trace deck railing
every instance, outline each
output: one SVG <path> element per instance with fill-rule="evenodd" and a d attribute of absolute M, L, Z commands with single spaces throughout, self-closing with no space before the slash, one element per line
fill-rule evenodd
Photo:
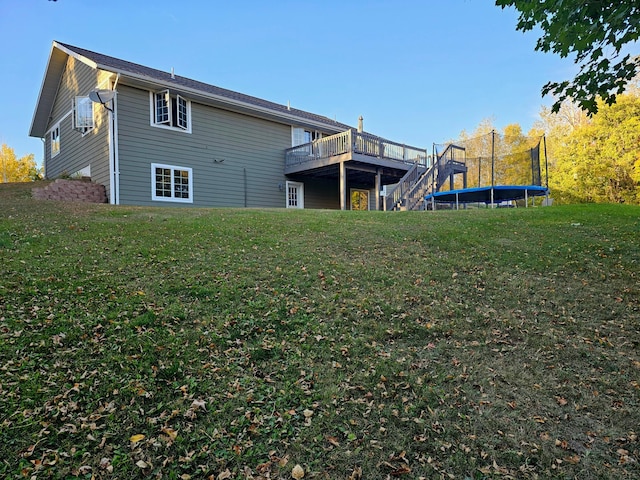
<path fill-rule="evenodd" d="M 415 163 L 407 172 L 399 182 L 389 191 L 384 200 L 384 210 L 392 210 L 400 207 L 400 205 L 406 198 L 406 194 L 411 190 L 413 186 L 423 174 L 425 171 L 425 167 L 417 163 Z"/>
<path fill-rule="evenodd" d="M 287 149 L 285 155 L 285 167 L 291 167 L 348 153 L 355 153 L 387 160 L 399 162 L 406 164 L 418 164 L 426 166 L 428 156 L 425 150 L 390 141 L 365 133 L 352 130 L 347 131 Z"/>

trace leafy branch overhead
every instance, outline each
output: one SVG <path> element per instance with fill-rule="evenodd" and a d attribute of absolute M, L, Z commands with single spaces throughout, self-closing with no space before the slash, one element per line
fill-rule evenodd
<path fill-rule="evenodd" d="M 557 82 L 549 82 L 542 88 L 542 95 L 552 94 L 558 99 L 553 106 L 553 112 L 558 112 L 563 101 L 570 98 L 590 115 L 598 112 L 597 100 L 599 96 L 609 105 L 614 103 L 617 95 L 623 93 L 626 85 L 637 74 L 639 67 L 639 58 L 633 58 L 628 54 L 621 57 L 623 48 L 638 39 L 640 35 L 640 5 L 634 0 L 595 1 L 573 0 L 544 0 L 540 1 L 520 0 L 496 0 L 496 5 L 504 8 L 512 6 L 520 13 L 516 29 L 525 32 L 539 27 L 543 32 L 536 45 L 536 51 L 557 53 L 562 57 L 575 56 L 574 62 L 581 68 L 574 79 Z"/>

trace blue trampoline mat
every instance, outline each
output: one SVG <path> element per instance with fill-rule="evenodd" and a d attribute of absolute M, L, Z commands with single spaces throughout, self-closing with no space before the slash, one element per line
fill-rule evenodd
<path fill-rule="evenodd" d="M 425 200 L 429 202 L 432 198 L 438 202 L 451 202 L 468 203 L 477 202 L 492 203 L 491 193 L 492 187 L 487 187 L 480 187 L 463 189 L 451 190 L 439 192 L 425 196 Z M 548 188 L 543 186 L 530 185 L 526 186 L 502 185 L 493 187 L 493 202 L 496 203 L 503 201 L 523 199 L 527 197 L 548 195 Z"/>

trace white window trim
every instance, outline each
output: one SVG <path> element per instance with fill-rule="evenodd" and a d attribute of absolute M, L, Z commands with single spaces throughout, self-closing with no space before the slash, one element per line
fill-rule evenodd
<path fill-rule="evenodd" d="M 285 196 L 286 208 L 295 209 L 304 209 L 304 185 L 302 182 L 286 181 Z M 298 188 L 298 206 L 293 206 L 289 204 L 289 186 L 294 186 Z"/>
<path fill-rule="evenodd" d="M 193 203 L 194 194 L 193 183 L 193 172 L 192 168 L 172 165 L 152 163 L 151 166 L 151 192 L 153 201 L 188 203 Z M 173 171 L 177 170 L 182 171 L 188 171 L 189 191 L 189 198 L 162 197 L 156 195 L 156 171 L 155 173 L 156 168 L 170 169 L 172 171 L 171 180 L 171 188 L 172 196 L 174 193 L 174 187 L 173 180 L 174 178 Z"/>
<path fill-rule="evenodd" d="M 50 149 L 50 158 L 53 158 L 60 154 L 61 148 L 61 133 L 60 122 L 53 126 L 49 133 Z M 58 147 L 56 151 L 54 151 L 54 144 L 53 135 L 57 130 L 57 145 Z"/>
<path fill-rule="evenodd" d="M 181 129 L 185 131 L 189 128 L 190 122 L 190 106 L 188 100 L 187 100 L 179 95 L 176 95 L 176 106 L 177 110 L 176 115 L 177 128 Z M 184 125 L 182 125 L 181 118 L 181 111 L 180 104 L 184 101 L 185 111 Z"/>
<path fill-rule="evenodd" d="M 292 147 L 294 147 L 315 141 L 315 140 L 323 138 L 323 133 L 317 130 L 313 130 L 304 127 L 292 126 L 291 129 L 291 141 Z M 301 140 L 307 140 L 299 137 L 304 137 L 306 132 L 309 133 L 310 138 L 310 142 Z"/>
<path fill-rule="evenodd" d="M 161 91 L 149 91 L 150 121 L 150 126 L 158 128 L 192 134 L 192 116 L 191 101 L 179 95 L 173 95 L 177 102 L 184 101 L 186 105 L 186 126 L 183 127 L 170 125 L 172 117 L 172 103 L 169 98 L 168 106 L 169 114 L 169 118 L 168 122 L 158 123 L 156 121 L 155 102 L 156 98 L 156 94 L 161 94 L 163 93 L 170 97 L 170 93 L 168 89 Z M 179 117 L 179 108 L 177 114 Z M 177 120 L 179 123 L 179 119 L 177 116 Z"/>
<path fill-rule="evenodd" d="M 93 106 L 93 102 L 90 100 L 88 96 L 77 96 L 73 98 L 72 110 L 73 128 L 78 131 L 84 136 L 95 128 L 95 111 Z M 79 99 L 81 103 L 82 102 L 86 102 L 90 107 L 91 111 L 90 122 L 86 125 L 78 125 L 78 109 Z M 89 116 L 85 118 L 89 121 Z"/>

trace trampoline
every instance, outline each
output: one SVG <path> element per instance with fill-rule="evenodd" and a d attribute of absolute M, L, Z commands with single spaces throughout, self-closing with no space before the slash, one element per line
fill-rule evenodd
<path fill-rule="evenodd" d="M 520 200 L 524 199 L 528 202 L 528 197 L 543 196 L 548 196 L 548 189 L 544 186 L 528 185 L 524 186 L 514 185 L 497 185 L 492 187 L 488 186 L 463 189 L 450 190 L 438 192 L 424 196 L 427 203 L 433 202 L 444 203 L 475 203 L 496 204 L 503 201 Z"/>
<path fill-rule="evenodd" d="M 545 136 L 528 137 L 521 134 L 514 136 L 501 135 L 493 131 L 482 136 L 434 146 L 433 158 L 436 162 L 430 178 L 431 187 L 424 197 L 423 208 L 435 210 L 438 205 L 447 204 L 456 208 L 461 204 L 483 204 L 492 206 L 515 206 L 513 201 L 524 200 L 525 206 L 529 206 L 529 198 L 540 197 L 549 195 Z M 541 158 L 544 154 L 544 172 L 541 167 Z"/>

